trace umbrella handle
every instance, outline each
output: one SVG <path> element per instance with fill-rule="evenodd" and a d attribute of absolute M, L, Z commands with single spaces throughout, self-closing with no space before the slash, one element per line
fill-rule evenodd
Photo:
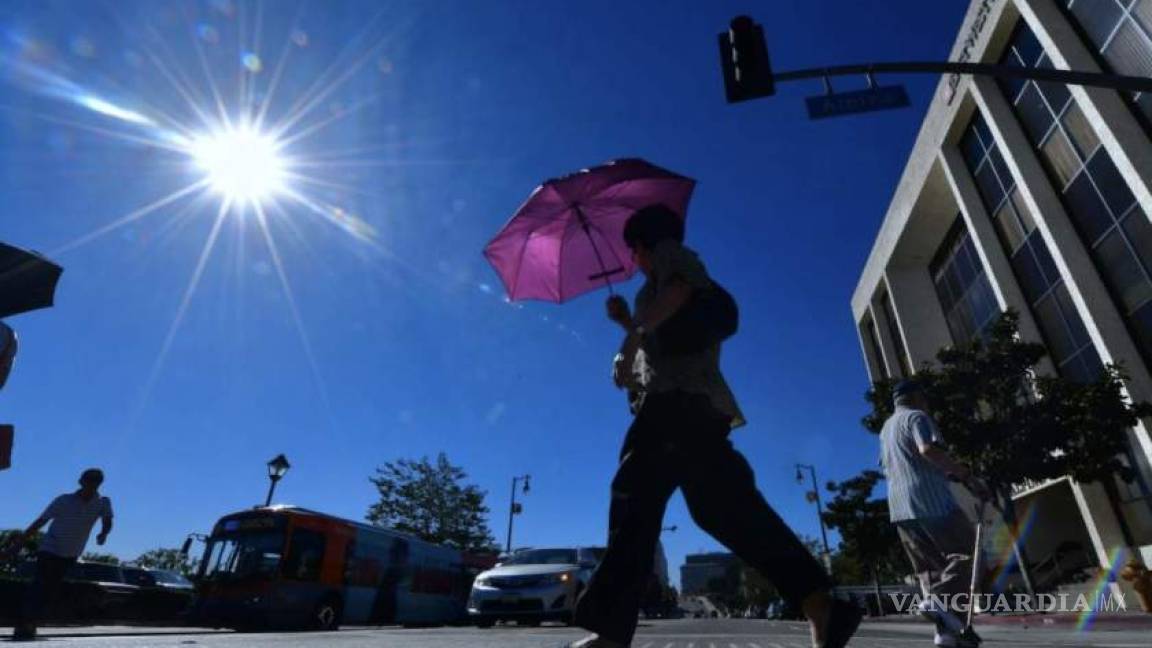
<path fill-rule="evenodd" d="M 615 292 L 610 277 L 615 271 L 610 272 L 606 266 L 603 257 L 592 236 L 590 223 L 581 208 L 578 204 L 573 204 L 572 207 L 577 215 L 582 228 L 589 241 L 601 270 L 601 273 L 592 276 L 592 278 L 602 278 L 611 295 L 615 296 Z"/>

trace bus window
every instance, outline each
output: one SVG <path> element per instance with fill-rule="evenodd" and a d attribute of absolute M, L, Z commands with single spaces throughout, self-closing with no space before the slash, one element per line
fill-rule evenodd
<path fill-rule="evenodd" d="M 260 532 L 243 532 L 211 537 L 206 553 L 203 577 L 209 580 L 263 576 L 273 575 L 280 562 L 283 540 L 282 535 L 277 532 L 264 531 Z"/>
<path fill-rule="evenodd" d="M 292 532 L 288 556 L 285 562 L 284 577 L 291 579 L 305 581 L 314 581 L 319 579 L 325 544 L 325 538 L 322 533 L 303 529 L 297 529 Z"/>

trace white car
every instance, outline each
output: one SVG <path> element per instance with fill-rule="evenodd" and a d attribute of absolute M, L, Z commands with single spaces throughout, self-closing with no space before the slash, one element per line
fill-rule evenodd
<path fill-rule="evenodd" d="M 468 612 L 473 622 L 480 627 L 490 627 L 499 621 L 515 621 L 519 624 L 535 625 L 548 620 L 571 623 L 576 601 L 603 555 L 604 549 L 599 547 L 528 549 L 519 551 L 506 558 L 494 568 L 478 575 L 474 582 L 468 604 Z"/>

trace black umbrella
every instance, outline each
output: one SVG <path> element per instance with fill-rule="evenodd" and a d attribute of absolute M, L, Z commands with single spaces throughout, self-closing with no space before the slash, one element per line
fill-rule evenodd
<path fill-rule="evenodd" d="M 37 309 L 53 306 L 55 288 L 63 269 L 58 265 L 36 253 L 17 248 L 0 242 L 0 318 Z"/>

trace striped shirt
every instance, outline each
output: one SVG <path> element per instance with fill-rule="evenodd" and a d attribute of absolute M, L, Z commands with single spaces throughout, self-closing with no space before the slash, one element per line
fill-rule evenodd
<path fill-rule="evenodd" d="M 888 483 L 888 498 L 891 521 L 949 516 L 957 507 L 947 477 L 934 465 L 921 455 L 919 448 L 923 445 L 941 445 L 942 438 L 932 418 L 922 411 L 898 405 L 893 415 L 886 421 L 880 434 L 881 450 L 881 461 Z"/>
<path fill-rule="evenodd" d="M 65 558 L 76 558 L 82 554 L 96 520 L 102 518 L 111 519 L 113 515 L 110 498 L 98 496 L 86 500 L 77 493 L 69 493 L 55 498 L 42 515 L 40 519 L 51 519 L 52 523 L 40 544 L 40 550 Z"/>

